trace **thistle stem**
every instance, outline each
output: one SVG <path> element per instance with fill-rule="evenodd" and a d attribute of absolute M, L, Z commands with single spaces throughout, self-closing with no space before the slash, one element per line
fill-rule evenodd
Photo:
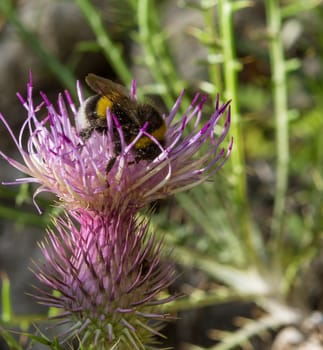
<path fill-rule="evenodd" d="M 223 89 L 223 85 L 221 77 L 221 73 L 220 64 L 216 63 L 211 63 L 213 64 L 209 64 L 209 78 L 215 87 L 217 91 L 222 91 Z M 219 36 L 214 25 L 215 20 L 214 15 L 214 11 L 212 7 L 209 8 L 204 11 L 204 16 L 206 27 L 206 29 L 211 39 L 215 40 L 215 39 L 219 37 Z M 215 43 L 211 43 L 208 47 L 208 55 L 211 56 L 215 56 L 219 54 L 219 50 L 216 46 L 215 48 Z"/>
<path fill-rule="evenodd" d="M 274 251 L 278 259 L 280 254 L 283 242 L 283 224 L 285 212 L 286 199 L 286 195 L 288 184 L 289 139 L 288 120 L 287 85 L 286 76 L 286 61 L 284 60 L 283 43 L 280 35 L 281 27 L 281 11 L 277 0 L 266 0 L 266 9 L 270 42 L 269 47 L 272 71 L 272 79 L 274 91 L 274 108 L 275 118 L 276 140 L 277 161 L 276 176 L 276 184 L 272 224 L 272 231 L 274 239 Z"/>
<path fill-rule="evenodd" d="M 185 83 L 178 78 L 178 74 L 171 59 L 167 45 L 165 43 L 165 36 L 162 29 L 159 25 L 159 17 L 156 4 L 153 0 L 138 0 L 137 9 L 137 17 L 139 32 L 139 39 L 144 51 L 144 57 L 145 63 L 150 69 L 150 71 L 157 83 L 161 84 L 164 89 L 163 97 L 167 106 L 170 108 L 183 87 Z M 188 105 L 190 102 L 185 95 L 183 98 L 183 105 Z"/>
<path fill-rule="evenodd" d="M 76 2 L 80 8 L 96 36 L 97 42 L 106 58 L 125 85 L 129 86 L 132 80 L 132 77 L 129 69 L 122 56 L 122 52 L 120 48 L 112 41 L 105 29 L 103 23 L 102 19 L 98 10 L 87 0 L 76 0 Z"/>
<path fill-rule="evenodd" d="M 234 148 L 231 156 L 231 160 L 233 177 L 233 183 L 235 190 L 235 202 L 238 209 L 238 219 L 241 224 L 241 240 L 245 245 L 247 250 L 247 254 L 246 258 L 255 262 L 256 258 L 255 250 L 252 239 L 250 220 L 250 214 L 247 192 L 246 169 L 244 155 L 244 149 L 241 126 L 241 118 L 238 105 L 238 96 L 237 73 L 239 66 L 235 56 L 235 47 L 233 29 L 233 9 L 231 0 L 219 0 L 218 2 L 220 31 L 222 40 L 223 61 L 224 69 L 225 95 L 225 99 L 232 99 L 231 106 L 231 113 L 232 117 L 231 124 L 231 134 L 234 140 Z"/>

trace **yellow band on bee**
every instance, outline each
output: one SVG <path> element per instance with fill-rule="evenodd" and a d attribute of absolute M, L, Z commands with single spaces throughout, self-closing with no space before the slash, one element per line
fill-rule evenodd
<path fill-rule="evenodd" d="M 151 133 L 152 136 L 159 141 L 160 141 L 164 140 L 165 136 L 166 129 L 166 125 L 164 124 L 155 130 Z M 135 147 L 135 148 L 140 149 L 142 149 L 148 146 L 153 142 L 149 137 L 145 136 L 143 136 L 136 142 Z"/>
<path fill-rule="evenodd" d="M 96 107 L 96 112 L 98 116 L 98 117 L 103 118 L 107 117 L 106 116 L 106 112 L 107 108 L 109 108 L 111 109 L 113 105 L 113 103 L 110 99 L 105 96 L 102 96 L 98 101 Z"/>

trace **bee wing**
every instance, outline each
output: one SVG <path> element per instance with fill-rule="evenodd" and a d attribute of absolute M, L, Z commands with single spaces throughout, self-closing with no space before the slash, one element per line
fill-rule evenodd
<path fill-rule="evenodd" d="M 128 91 L 123 86 L 116 83 L 108 79 L 104 78 L 103 78 L 92 73 L 91 73 L 86 76 L 85 80 L 89 87 L 95 92 L 101 95 L 107 96 L 109 98 L 113 101 L 117 98 L 120 97 L 128 97 L 129 95 Z"/>
<path fill-rule="evenodd" d="M 92 73 L 90 73 L 86 76 L 85 80 L 88 85 L 92 90 L 98 94 L 105 96 L 114 103 L 118 104 L 122 109 L 126 110 L 130 118 L 139 126 L 142 126 L 138 118 L 136 113 L 137 103 L 129 98 L 129 93 L 125 87 L 110 80 L 96 75 Z"/>

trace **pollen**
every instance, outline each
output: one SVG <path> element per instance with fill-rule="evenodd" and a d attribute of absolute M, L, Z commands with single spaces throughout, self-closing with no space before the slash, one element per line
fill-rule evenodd
<path fill-rule="evenodd" d="M 159 141 L 163 141 L 165 139 L 166 129 L 166 125 L 163 123 L 158 129 L 154 130 L 151 134 L 153 137 Z M 148 146 L 153 142 L 149 137 L 145 136 L 143 136 L 136 142 L 135 147 L 137 149 L 142 149 Z"/>
<path fill-rule="evenodd" d="M 101 96 L 97 103 L 96 110 L 97 115 L 101 118 L 105 118 L 106 116 L 106 112 L 108 108 L 111 109 L 113 105 L 113 103 L 108 97 L 104 96 Z"/>

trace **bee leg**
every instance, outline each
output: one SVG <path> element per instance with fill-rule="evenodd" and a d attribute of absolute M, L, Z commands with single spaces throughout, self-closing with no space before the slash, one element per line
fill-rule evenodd
<path fill-rule="evenodd" d="M 91 135 L 94 129 L 95 128 L 87 128 L 85 129 L 84 129 L 79 132 L 79 136 L 84 140 L 87 140 Z"/>
<path fill-rule="evenodd" d="M 108 174 L 110 172 L 114 165 L 116 160 L 116 157 L 114 157 L 110 159 L 106 167 L 106 173 Z"/>

